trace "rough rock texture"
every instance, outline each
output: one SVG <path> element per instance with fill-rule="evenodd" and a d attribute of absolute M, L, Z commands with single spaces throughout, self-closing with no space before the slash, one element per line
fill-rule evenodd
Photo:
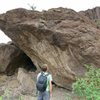
<path fill-rule="evenodd" d="M 24 94 L 30 94 L 34 93 L 35 95 L 34 91 L 36 91 L 35 84 L 33 80 L 30 75 L 29 75 L 25 69 L 21 68 L 19 68 L 18 73 L 17 79 L 21 85 L 21 92 Z"/>
<path fill-rule="evenodd" d="M 33 75 L 34 74 L 34 72 L 32 72 L 30 73 L 30 72 L 22 72 L 20 75 L 18 74 L 9 77 L 10 76 L 2 75 L 0 74 L 0 96 L 2 96 L 3 97 L 3 100 L 37 100 L 37 95 L 36 95 L 36 91 L 35 90 L 32 92 L 30 90 L 33 90 L 31 89 L 29 90 L 30 87 L 34 88 L 32 87 L 32 85 L 34 86 L 35 84 L 30 84 L 30 83 L 33 83 L 31 79 L 33 79 L 33 77 L 30 78 L 31 74 Z M 57 87 L 53 86 L 53 93 L 52 93 L 52 97 L 51 100 L 65 100 L 67 98 L 66 96 L 69 94 L 69 95 L 71 95 L 71 93 L 69 94 L 69 91 L 66 90 L 61 88 L 57 88 Z M 75 99 L 75 96 L 73 100 L 80 100 L 80 99 Z M 27 84 L 28 82 L 24 82 L 28 80 L 29 81 L 29 84 Z M 17 77 L 20 76 L 17 81 Z M 26 89 L 25 89 L 26 87 L 28 88 L 26 92 Z M 22 85 L 26 86 L 23 88 Z M 21 80 L 21 81 L 18 81 L 18 80 Z M 29 86 L 29 84 L 31 85 L 31 86 Z M 31 92 L 31 94 L 29 92 Z M 72 96 L 74 96 L 73 94 Z M 60 98 L 59 95 L 60 95 Z M 26 78 L 24 79 L 24 78 Z M 24 80 L 22 81 L 22 80 Z M 24 90 L 22 91 L 22 90 Z M 26 80 L 25 79 L 26 79 Z M 31 81 L 31 82 L 30 82 Z"/>
<path fill-rule="evenodd" d="M 26 56 L 24 52 L 23 52 L 17 47 L 12 43 L 7 43 L 9 44 L 0 44 L 0 73 L 6 73 L 7 75 L 11 75 L 15 73 L 13 72 L 15 72 L 17 68 L 22 67 L 23 67 L 29 70 L 30 69 L 33 67 L 35 70 L 35 67 L 33 63 L 32 62 L 29 57 Z"/>
<path fill-rule="evenodd" d="M 55 83 L 66 88 L 71 86 L 72 82 L 75 81 L 75 76 L 79 76 L 83 75 L 85 71 L 84 64 L 92 64 L 98 67 L 100 66 L 100 42 L 99 44 L 100 38 L 100 30 L 98 30 L 93 22 L 84 16 L 70 9 L 61 8 L 51 9 L 47 11 L 40 12 L 23 9 L 19 9 L 11 10 L 4 14 L 0 15 L 0 26 L 1 30 L 5 32 L 5 34 L 9 36 L 16 44 L 19 48 L 25 52 L 27 56 L 29 56 L 37 68 L 38 69 L 40 68 L 43 63 L 47 63 L 49 65 L 49 69 L 53 76 L 53 79 Z"/>
<path fill-rule="evenodd" d="M 80 11 L 79 13 L 84 16 L 95 22 L 96 25 L 99 30 L 100 28 L 100 7 L 94 7 L 96 8 L 85 10 L 87 11 Z"/>
<path fill-rule="evenodd" d="M 100 7 L 94 7 L 96 8 L 85 10 L 87 11 L 80 11 L 80 13 L 86 16 L 92 20 L 95 20 L 100 19 Z"/>

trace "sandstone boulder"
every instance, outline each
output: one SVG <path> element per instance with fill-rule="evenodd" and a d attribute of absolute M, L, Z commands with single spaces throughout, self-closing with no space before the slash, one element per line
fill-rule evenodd
<path fill-rule="evenodd" d="M 61 8 L 51 9 L 47 11 L 40 12 L 36 11 L 28 10 L 20 8 L 21 9 L 16 9 L 6 12 L 8 13 L 2 14 L 0 16 L 0 27 L 2 31 L 12 39 L 21 50 L 25 52 L 26 55 L 30 58 L 37 68 L 38 69 L 40 68 L 43 63 L 47 63 L 49 65 L 49 69 L 53 76 L 53 79 L 56 84 L 66 88 L 70 87 L 73 82 L 75 81 L 75 76 L 80 76 L 84 74 L 85 70 L 84 64 L 91 64 L 98 67 L 100 66 L 100 42 L 99 44 L 100 38 L 100 30 L 97 29 L 93 21 L 92 21 L 78 13 L 70 9 L 65 8 Z"/>
<path fill-rule="evenodd" d="M 34 95 L 36 91 L 35 84 L 35 83 L 31 77 L 27 72 L 25 69 L 21 68 L 19 68 L 18 73 L 17 80 L 19 81 L 20 85 L 21 85 L 20 90 L 23 94 L 33 94 L 34 92 Z"/>

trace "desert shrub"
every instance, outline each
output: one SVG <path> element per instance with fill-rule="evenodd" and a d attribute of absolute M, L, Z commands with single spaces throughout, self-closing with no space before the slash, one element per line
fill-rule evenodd
<path fill-rule="evenodd" d="M 87 67 L 88 71 L 89 72 L 86 72 L 85 76 L 82 78 L 78 78 L 76 82 L 74 83 L 72 87 L 73 87 L 73 92 L 79 96 L 81 97 L 85 97 L 86 99 L 87 100 L 100 100 L 100 68 L 94 68 L 93 66 L 85 65 Z"/>
<path fill-rule="evenodd" d="M 29 6 L 31 10 L 35 11 L 36 7 L 36 6 L 33 5 L 35 4 L 31 5 L 28 3 L 28 7 Z"/>

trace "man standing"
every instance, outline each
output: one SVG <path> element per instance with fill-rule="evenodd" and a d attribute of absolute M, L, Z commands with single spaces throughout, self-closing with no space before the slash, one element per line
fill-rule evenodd
<path fill-rule="evenodd" d="M 47 64 L 44 64 L 41 68 L 42 72 L 40 72 L 37 76 L 37 81 L 36 85 L 38 92 L 38 100 L 50 100 L 50 98 L 52 95 L 52 75 L 48 73 L 48 68 Z"/>

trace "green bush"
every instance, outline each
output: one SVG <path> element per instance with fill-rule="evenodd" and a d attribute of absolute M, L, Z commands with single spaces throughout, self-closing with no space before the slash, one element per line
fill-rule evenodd
<path fill-rule="evenodd" d="M 88 72 L 86 72 L 85 77 L 79 79 L 78 77 L 77 81 L 73 84 L 73 89 L 74 93 L 78 95 L 79 96 L 87 98 L 85 99 L 88 100 L 100 100 L 100 68 L 94 68 L 91 66 L 86 65 L 86 66 L 88 70 Z"/>
<path fill-rule="evenodd" d="M 2 100 L 2 96 L 0 96 L 0 100 Z"/>

